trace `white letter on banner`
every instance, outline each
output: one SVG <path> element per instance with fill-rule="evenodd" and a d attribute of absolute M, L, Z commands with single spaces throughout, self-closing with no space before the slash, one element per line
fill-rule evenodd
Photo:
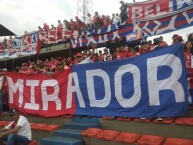
<path fill-rule="evenodd" d="M 92 70 L 86 71 L 86 75 L 87 85 L 88 94 L 90 102 L 90 106 L 93 107 L 99 107 L 103 108 L 109 105 L 109 104 L 111 100 L 111 92 L 110 83 L 110 79 L 107 73 L 104 71 L 100 69 L 95 69 L 97 70 Z M 102 100 L 96 100 L 95 90 L 94 85 L 94 80 L 93 78 L 95 77 L 99 77 L 103 79 L 104 85 L 105 96 L 104 97 Z"/>
<path fill-rule="evenodd" d="M 177 10 L 181 9 L 184 4 L 188 4 L 190 6 L 191 3 L 193 3 L 192 0 L 176 0 L 177 4 Z"/>
<path fill-rule="evenodd" d="M 80 45 L 78 46 L 82 47 L 82 37 L 80 37 L 79 39 L 78 37 L 79 43 Z"/>
<path fill-rule="evenodd" d="M 9 88 L 9 103 L 12 103 L 13 105 L 13 94 L 17 92 L 18 88 L 19 90 L 19 100 L 18 98 L 19 107 L 21 107 L 23 102 L 23 93 L 24 83 L 23 85 L 24 81 L 25 80 L 20 79 L 19 78 L 15 84 L 14 84 L 12 80 L 12 78 L 8 77 L 7 78 L 8 82 L 9 86 L 8 84 Z"/>
<path fill-rule="evenodd" d="M 75 48 L 77 47 L 77 38 L 74 38 L 74 41 L 73 39 L 69 39 L 71 40 L 72 47 Z"/>
<path fill-rule="evenodd" d="M 148 82 L 149 96 L 150 106 L 153 106 L 160 105 L 159 91 L 164 90 L 171 90 L 173 91 L 175 96 L 176 102 L 184 102 L 185 100 L 185 95 L 184 90 L 182 84 L 177 80 L 181 77 L 182 73 L 182 66 L 181 62 L 179 58 L 172 54 L 166 54 L 168 55 L 157 56 L 159 57 L 149 58 L 147 61 L 147 72 Z M 170 77 L 166 79 L 162 80 L 157 80 L 158 76 L 157 75 L 158 67 L 160 67 L 161 66 L 167 66 L 171 68 L 172 69 L 172 73 Z"/>
<path fill-rule="evenodd" d="M 132 12 L 132 19 L 141 18 L 143 17 L 143 8 L 140 6 L 133 6 L 132 8 L 131 6 Z"/>
<path fill-rule="evenodd" d="M 93 37 L 94 36 L 89 36 L 91 37 L 86 37 L 87 40 L 88 38 L 87 46 L 92 43 L 96 44 L 97 43 Z"/>
<path fill-rule="evenodd" d="M 99 41 L 98 39 L 99 43 L 100 43 L 108 41 L 107 34 L 103 34 L 105 35 L 99 35 Z"/>
<path fill-rule="evenodd" d="M 80 107 L 85 108 L 85 105 L 83 97 L 80 89 L 79 84 L 77 73 L 70 73 L 68 77 L 68 85 L 67 96 L 66 107 L 67 109 L 72 107 L 72 93 L 75 92 L 76 92 Z M 74 82 L 74 86 L 72 85 Z"/>
<path fill-rule="evenodd" d="M 39 104 L 36 104 L 35 101 L 35 87 L 39 86 L 39 80 L 27 80 L 26 82 L 26 86 L 30 86 L 31 88 L 31 94 L 30 103 L 25 103 L 25 104 L 24 108 L 29 109 L 35 110 L 39 110 Z"/>
<path fill-rule="evenodd" d="M 115 40 L 117 37 L 119 40 L 120 37 L 118 33 L 118 31 L 114 31 L 113 33 L 113 37 L 112 40 Z"/>
<path fill-rule="evenodd" d="M 148 6 L 145 7 L 144 9 L 145 9 L 145 17 L 152 17 L 156 15 L 154 13 L 156 13 L 154 12 L 154 5 L 152 4 Z M 154 13 L 153 12 L 154 12 Z"/>
<path fill-rule="evenodd" d="M 122 107 L 127 108 L 136 106 L 139 102 L 141 98 L 141 94 L 140 77 L 140 71 L 137 66 L 130 64 L 122 66 L 116 71 L 115 76 L 115 85 L 114 83 L 115 89 L 115 95 L 117 99 L 117 100 Z M 129 72 L 133 75 L 134 81 L 133 79 L 134 85 L 134 93 L 132 97 L 128 99 L 124 99 L 124 96 L 122 94 L 122 76 L 126 73 L 127 73 Z"/>
<path fill-rule="evenodd" d="M 62 104 L 61 106 L 61 101 L 58 97 L 59 93 L 59 88 L 58 81 L 56 80 L 43 80 L 41 87 L 42 94 L 43 110 L 46 110 L 47 112 L 48 108 L 48 102 L 50 101 L 54 101 L 56 104 L 56 110 L 61 110 L 62 106 L 61 108 Z M 52 94 L 48 94 L 47 90 L 46 88 L 48 87 L 53 87 L 54 89 L 54 93 Z"/>

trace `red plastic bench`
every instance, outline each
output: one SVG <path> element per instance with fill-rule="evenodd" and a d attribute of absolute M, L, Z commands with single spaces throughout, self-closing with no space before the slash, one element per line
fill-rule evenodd
<path fill-rule="evenodd" d="M 165 138 L 161 136 L 147 135 L 142 135 L 137 141 L 138 145 L 147 145 L 145 144 L 150 145 L 162 145 L 162 143 L 163 143 Z"/>
<path fill-rule="evenodd" d="M 107 130 L 103 130 L 102 132 L 96 135 L 96 138 L 98 138 L 106 140 L 114 140 L 115 137 L 121 133 L 119 131 Z"/>
<path fill-rule="evenodd" d="M 182 139 L 178 138 L 166 138 L 166 139 L 163 145 L 193 145 L 193 140 Z"/>
<path fill-rule="evenodd" d="M 44 127 L 40 128 L 40 130 L 47 131 L 51 132 L 56 130 L 60 128 L 60 126 L 58 125 L 45 125 L 47 126 L 42 126 Z"/>
<path fill-rule="evenodd" d="M 176 124 L 183 125 L 188 125 L 193 126 L 193 118 L 177 118 L 175 121 Z"/>
<path fill-rule="evenodd" d="M 88 129 L 82 132 L 82 134 L 83 136 L 94 137 L 98 134 L 102 132 L 103 130 L 104 129 L 96 128 L 88 128 Z"/>
<path fill-rule="evenodd" d="M 117 142 L 122 142 L 128 144 L 132 144 L 136 143 L 137 139 L 141 136 L 139 134 L 133 133 L 124 132 L 120 133 L 117 137 L 116 135 L 115 140 Z"/>
<path fill-rule="evenodd" d="M 42 130 L 40 129 L 46 126 L 46 124 L 36 124 L 34 123 L 31 127 L 31 129 L 38 130 Z"/>

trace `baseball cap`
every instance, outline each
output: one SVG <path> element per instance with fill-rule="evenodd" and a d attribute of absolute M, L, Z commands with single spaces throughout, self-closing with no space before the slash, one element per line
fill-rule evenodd
<path fill-rule="evenodd" d="M 178 34 L 174 34 L 172 38 L 173 39 L 174 39 L 178 36 L 180 36 Z"/>
<path fill-rule="evenodd" d="M 14 109 L 10 110 L 9 114 L 10 112 L 10 115 L 13 115 L 18 114 L 18 110 L 17 109 Z"/>
<path fill-rule="evenodd" d="M 140 45 L 148 44 L 149 43 L 145 40 L 142 40 L 140 43 Z"/>

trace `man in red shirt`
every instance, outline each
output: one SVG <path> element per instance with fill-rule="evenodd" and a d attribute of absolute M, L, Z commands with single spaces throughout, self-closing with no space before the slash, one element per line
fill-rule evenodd
<path fill-rule="evenodd" d="M 140 45 L 139 55 L 140 53 L 140 55 L 146 53 L 150 51 L 150 47 L 148 42 L 146 41 L 142 41 Z"/>
<path fill-rule="evenodd" d="M 159 41 L 159 46 L 163 47 L 163 48 L 168 46 L 168 44 L 163 40 L 163 36 L 160 36 Z"/>
<path fill-rule="evenodd" d="M 3 46 L 1 42 L 0 43 L 0 54 L 3 50 Z"/>
<path fill-rule="evenodd" d="M 31 74 L 34 73 L 34 70 L 30 69 L 27 63 L 23 63 L 21 67 L 21 71 L 20 69 L 19 73 Z"/>
<path fill-rule="evenodd" d="M 45 22 L 44 25 L 43 29 L 47 32 L 49 31 L 49 27 Z"/>
<path fill-rule="evenodd" d="M 62 38 L 62 34 L 63 26 L 60 20 L 58 20 L 57 33 L 58 40 L 61 40 Z"/>

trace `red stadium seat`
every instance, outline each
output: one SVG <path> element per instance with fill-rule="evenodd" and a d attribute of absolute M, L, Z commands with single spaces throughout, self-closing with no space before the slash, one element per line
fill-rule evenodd
<path fill-rule="evenodd" d="M 47 131 L 51 132 L 56 130 L 60 128 L 60 126 L 58 125 L 47 125 L 41 128 L 40 129 L 40 130 Z"/>
<path fill-rule="evenodd" d="M 128 118 L 122 117 L 118 117 L 117 120 L 124 121 L 132 121 L 134 119 L 132 118 Z"/>
<path fill-rule="evenodd" d="M 103 130 L 104 129 L 94 128 L 88 128 L 88 129 L 82 132 L 82 134 L 83 136 L 94 137 L 98 134 L 102 132 Z"/>
<path fill-rule="evenodd" d="M 30 126 L 32 126 L 36 123 L 30 123 Z"/>
<path fill-rule="evenodd" d="M 182 139 L 178 138 L 166 138 L 166 139 L 163 145 L 193 145 L 193 140 Z"/>
<path fill-rule="evenodd" d="M 162 145 L 162 144 L 164 141 L 164 137 L 160 136 L 146 135 L 142 135 L 137 141 L 138 145 Z"/>
<path fill-rule="evenodd" d="M 123 142 L 127 144 L 132 144 L 136 143 L 137 139 L 141 136 L 139 134 L 133 133 L 121 132 L 123 133 L 121 133 L 117 136 L 115 137 L 115 141 L 119 142 Z"/>
<path fill-rule="evenodd" d="M 163 120 L 159 120 L 155 119 L 153 121 L 154 123 L 158 123 L 169 124 L 173 124 L 175 120 L 175 118 L 164 118 Z"/>
<path fill-rule="evenodd" d="M 0 121 L 0 126 L 4 126 L 3 127 L 7 126 L 10 122 L 11 121 Z"/>
<path fill-rule="evenodd" d="M 4 125 L 6 121 L 0 121 L 0 126 L 4 126 Z"/>
<path fill-rule="evenodd" d="M 183 125 L 184 123 L 184 122 L 183 118 L 177 118 L 175 121 L 175 123 L 179 125 Z"/>
<path fill-rule="evenodd" d="M 176 124 L 183 125 L 189 125 L 193 126 L 193 118 L 177 118 L 175 121 Z"/>
<path fill-rule="evenodd" d="M 96 135 L 96 138 L 98 138 L 106 140 L 113 140 L 116 136 L 120 134 L 120 132 L 111 130 L 103 130 L 102 132 Z"/>
<path fill-rule="evenodd" d="M 40 129 L 46 126 L 46 124 L 45 124 L 33 124 L 31 127 L 32 129 L 37 130 L 42 130 Z"/>

